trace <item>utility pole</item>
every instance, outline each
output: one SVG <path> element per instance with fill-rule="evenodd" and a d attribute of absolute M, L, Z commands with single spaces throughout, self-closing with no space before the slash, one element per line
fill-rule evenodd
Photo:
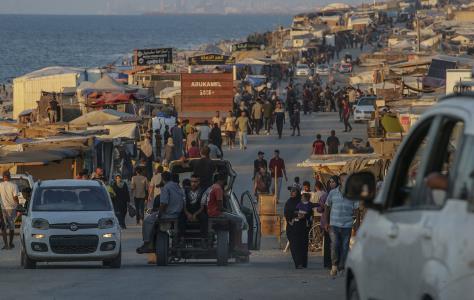
<path fill-rule="evenodd" d="M 417 34 L 417 52 L 420 53 L 421 49 L 421 34 L 420 23 L 420 19 L 417 13 L 416 18 Z"/>

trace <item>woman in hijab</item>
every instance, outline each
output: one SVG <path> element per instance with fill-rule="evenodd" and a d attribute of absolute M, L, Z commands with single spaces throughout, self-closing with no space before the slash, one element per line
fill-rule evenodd
<path fill-rule="evenodd" d="M 113 201 L 114 210 L 117 217 L 120 225 L 122 229 L 126 229 L 125 219 L 128 205 L 130 201 L 130 196 L 127 184 L 122 181 L 121 175 L 116 175 L 114 183 L 112 184 L 112 188 L 115 194 Z"/>
<path fill-rule="evenodd" d="M 278 136 L 280 140 L 282 137 L 283 126 L 285 122 L 285 112 L 282 106 L 282 104 L 281 102 L 277 102 L 276 108 L 274 111 L 274 116 L 277 128 Z"/>
<path fill-rule="evenodd" d="M 163 161 L 165 165 L 167 165 L 173 160 L 174 148 L 173 138 L 171 137 L 169 137 L 167 141 L 167 143 L 164 150 L 164 156 Z"/>
<path fill-rule="evenodd" d="M 296 269 L 300 269 L 307 268 L 308 258 L 308 238 L 310 222 L 307 218 L 311 218 L 311 214 L 308 213 L 302 214 L 300 207 L 302 203 L 301 194 L 297 188 L 292 188 L 291 191 L 290 196 L 285 205 L 284 214 L 287 224 L 286 231 L 290 247 L 291 253 Z M 307 204 L 310 205 L 309 200 Z"/>

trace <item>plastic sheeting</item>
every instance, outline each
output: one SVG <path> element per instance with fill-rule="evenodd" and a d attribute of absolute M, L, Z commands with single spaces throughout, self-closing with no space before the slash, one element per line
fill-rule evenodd
<path fill-rule="evenodd" d="M 120 121 L 129 122 L 136 122 L 141 120 L 141 117 L 134 115 L 117 111 L 112 109 L 105 109 L 103 110 L 93 111 L 73 120 L 68 124 L 77 126 L 98 125 L 102 125 L 108 123 Z"/>
<path fill-rule="evenodd" d="M 111 139 L 120 138 L 135 139 L 137 136 L 137 123 L 125 123 L 123 124 L 111 124 L 99 126 L 92 126 L 87 128 L 87 130 L 105 130 L 103 129 L 109 130 L 109 134 L 99 135 L 96 136 L 100 139 Z"/>

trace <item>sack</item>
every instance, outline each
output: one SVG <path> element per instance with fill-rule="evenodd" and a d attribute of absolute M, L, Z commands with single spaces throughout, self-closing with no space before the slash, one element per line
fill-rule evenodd
<path fill-rule="evenodd" d="M 137 212 L 136 213 L 136 208 L 130 204 L 128 204 L 128 212 L 130 217 L 132 218 L 136 216 Z"/>

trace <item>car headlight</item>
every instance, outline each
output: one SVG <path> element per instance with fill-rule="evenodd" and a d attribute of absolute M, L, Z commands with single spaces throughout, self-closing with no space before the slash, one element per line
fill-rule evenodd
<path fill-rule="evenodd" d="M 36 218 L 32 220 L 32 227 L 35 229 L 44 230 L 48 230 L 49 228 L 49 222 L 47 220 L 40 218 Z"/>
<path fill-rule="evenodd" d="M 98 225 L 99 229 L 106 229 L 113 228 L 114 226 L 114 220 L 111 218 L 104 218 L 99 220 Z"/>

